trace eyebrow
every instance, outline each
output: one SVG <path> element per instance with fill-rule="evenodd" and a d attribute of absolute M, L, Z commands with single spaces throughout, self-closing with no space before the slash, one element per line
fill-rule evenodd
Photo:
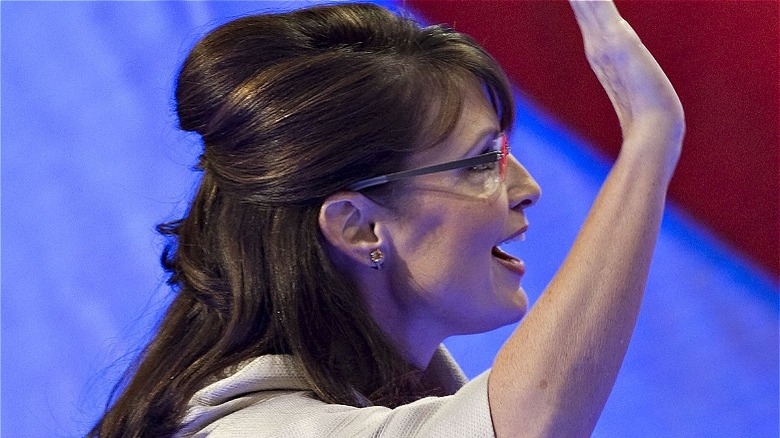
<path fill-rule="evenodd" d="M 488 142 L 495 141 L 497 137 L 501 134 L 501 130 L 495 127 L 491 127 L 485 129 L 479 134 L 478 139 L 468 150 L 465 156 L 463 157 L 467 157 L 471 155 L 478 155 L 484 153 L 484 149 Z"/>

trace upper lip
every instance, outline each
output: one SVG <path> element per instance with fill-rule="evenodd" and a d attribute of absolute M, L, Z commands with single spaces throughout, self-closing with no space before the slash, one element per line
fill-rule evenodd
<path fill-rule="evenodd" d="M 527 224 L 522 226 L 522 227 L 512 234 L 499 242 L 499 245 L 508 241 L 512 240 L 517 237 L 526 232 L 528 228 Z"/>

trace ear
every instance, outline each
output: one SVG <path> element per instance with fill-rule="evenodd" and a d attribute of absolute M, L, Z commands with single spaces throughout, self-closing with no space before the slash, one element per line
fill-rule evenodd
<path fill-rule="evenodd" d="M 318 220 L 320 228 L 327 241 L 344 257 L 352 263 L 369 266 L 371 262 L 370 253 L 383 245 L 383 241 L 376 229 L 377 222 L 382 217 L 384 208 L 358 192 L 339 192 L 326 198 L 321 207 Z"/>

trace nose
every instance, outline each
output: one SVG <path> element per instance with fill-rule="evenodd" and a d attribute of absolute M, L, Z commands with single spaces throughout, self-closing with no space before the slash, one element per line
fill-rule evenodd
<path fill-rule="evenodd" d="M 530 174 L 511 154 L 508 159 L 506 179 L 509 202 L 511 209 L 523 209 L 532 206 L 537 202 L 541 195 L 541 188 Z"/>

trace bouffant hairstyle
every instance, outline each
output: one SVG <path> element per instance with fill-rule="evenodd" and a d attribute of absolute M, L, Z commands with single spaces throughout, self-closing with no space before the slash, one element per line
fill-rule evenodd
<path fill-rule="evenodd" d="M 116 387 L 114 399 L 89 436 L 170 436 L 179 429 L 188 401 L 195 392 L 226 369 L 263 354 L 292 355 L 315 394 L 325 402 L 357 406 L 379 404 L 392 407 L 427 394 L 409 376 L 410 367 L 372 319 L 354 282 L 334 267 L 317 222 L 323 199 L 362 179 L 403 169 L 414 152 L 438 144 L 450 133 L 461 114 L 462 88 L 467 80 L 477 79 L 495 108 L 502 129 L 511 126 L 514 114 L 511 87 L 497 62 L 467 36 L 444 26 L 424 26 L 372 4 L 344 4 L 308 8 L 286 13 L 246 16 L 216 28 L 195 45 L 181 68 L 175 90 L 180 128 L 200 134 L 204 148 L 197 167 L 203 172 L 200 184 L 184 218 L 157 227 L 169 240 L 161 259 L 176 294 L 152 339 Z M 365 191 L 368 196 L 393 198 L 386 186 Z"/>

